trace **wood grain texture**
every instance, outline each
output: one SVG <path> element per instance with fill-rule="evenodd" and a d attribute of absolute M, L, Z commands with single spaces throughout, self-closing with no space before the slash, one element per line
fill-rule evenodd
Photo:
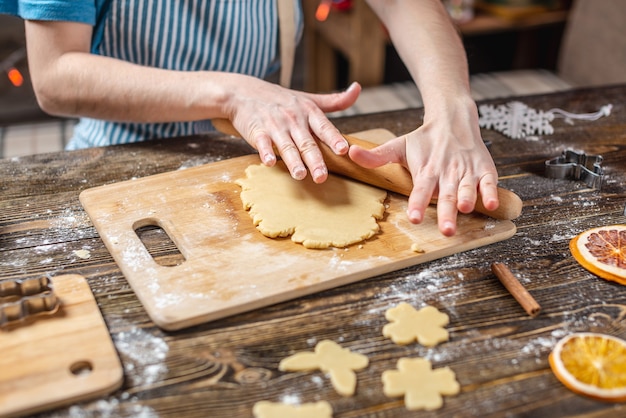
<path fill-rule="evenodd" d="M 517 232 L 510 239 L 256 310 L 174 332 L 162 331 L 149 317 L 77 199 L 81 190 L 254 153 L 244 142 L 220 134 L 0 160 L 0 279 L 34 277 L 41 275 L 83 274 L 89 282 L 124 366 L 124 385 L 110 396 L 44 413 L 40 417 L 86 416 L 153 417 L 250 417 L 253 404 L 259 400 L 309 402 L 324 398 L 332 404 L 335 418 L 358 417 L 578 417 L 609 418 L 626 415 L 626 405 L 594 401 L 571 393 L 552 375 L 546 358 L 557 339 L 574 331 L 595 331 L 626 338 L 626 288 L 603 280 L 580 267 L 567 250 L 570 239 L 587 228 L 625 222 L 623 212 L 626 202 L 626 85 L 546 95 L 515 98 L 543 111 L 556 107 L 577 113 L 592 112 L 611 102 L 614 106 L 611 116 L 594 121 L 553 121 L 555 133 L 532 140 L 512 140 L 490 130 L 482 130 L 498 169 L 501 186 L 518 194 L 524 202 L 523 214 L 515 221 Z M 407 413 L 401 400 L 382 395 L 381 372 L 393 368 L 400 356 L 425 356 L 437 367 L 449 366 L 456 374 L 462 390 L 458 396 L 446 397 L 441 411 Z M 329 339 L 370 358 L 370 366 L 357 374 L 356 396 L 347 398 L 336 394 L 323 373 L 286 373 L 278 371 L 278 361 L 299 351 L 310 351 L 320 339 Z M 428 349 L 418 345 L 398 346 L 382 336 L 385 310 L 401 302 L 433 305 L 450 316 L 450 342 Z M 544 161 L 559 155 L 565 148 L 603 155 L 606 175 L 602 190 L 590 189 L 580 182 L 545 178 Z M 338 119 L 334 121 L 342 133 L 381 128 L 402 134 L 416 128 L 422 122 L 423 109 L 417 109 Z M 529 317 L 489 269 L 492 262 L 505 262 L 543 308 L 536 318 Z M 156 257 L 173 257 L 175 248 L 165 245 L 156 248 Z M 73 250 L 89 249 L 91 258 L 77 258 Z M 497 105 L 509 99 L 489 101 Z"/>
<path fill-rule="evenodd" d="M 123 379 L 122 367 L 93 295 L 84 277 L 77 275 L 61 275 L 54 278 L 52 282 L 54 291 L 60 303 L 59 309 L 53 314 L 42 314 L 30 317 L 19 323 L 13 323 L 0 330 L 0 351 L 0 416 L 19 416 L 104 396 L 120 387 Z"/>

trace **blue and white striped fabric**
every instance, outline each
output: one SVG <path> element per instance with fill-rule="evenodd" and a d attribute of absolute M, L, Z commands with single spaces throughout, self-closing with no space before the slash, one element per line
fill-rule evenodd
<path fill-rule="evenodd" d="M 95 16 L 74 16 L 82 4 L 86 9 L 93 8 L 94 0 L 49 0 L 45 2 L 30 0 L 8 0 L 8 11 L 29 19 L 62 20 L 80 21 L 93 24 L 95 28 L 92 49 L 94 53 L 148 66 L 177 70 L 196 71 L 207 70 L 233 72 L 264 78 L 277 70 L 278 27 L 277 4 L 275 0 L 96 0 Z M 194 134 L 211 128 L 207 121 L 152 124 L 120 123 L 84 118 L 74 128 L 74 136 L 68 145 L 68 149 L 136 142 L 145 140 Z M 297 18 L 296 27 L 302 29 L 302 12 L 299 0 L 295 0 Z"/>

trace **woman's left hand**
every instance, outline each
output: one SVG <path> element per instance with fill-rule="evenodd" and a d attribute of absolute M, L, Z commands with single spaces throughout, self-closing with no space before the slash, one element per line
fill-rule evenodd
<path fill-rule="evenodd" d="M 366 168 L 374 168 L 389 163 L 399 163 L 410 171 L 413 181 L 413 187 L 408 200 L 407 215 L 412 223 L 422 223 L 426 209 L 432 198 L 437 198 L 437 216 L 439 229 L 445 236 L 453 236 L 456 231 L 457 212 L 466 213 L 473 211 L 478 198 L 482 199 L 483 204 L 487 210 L 495 210 L 498 206 L 497 181 L 498 177 L 495 165 L 481 137 L 477 119 L 476 105 L 471 101 L 469 112 L 460 110 L 468 107 L 461 106 L 447 114 L 443 112 L 434 118 L 425 117 L 424 124 L 417 129 L 409 133 L 370 150 L 353 145 L 349 152 L 350 158 L 358 164 Z"/>

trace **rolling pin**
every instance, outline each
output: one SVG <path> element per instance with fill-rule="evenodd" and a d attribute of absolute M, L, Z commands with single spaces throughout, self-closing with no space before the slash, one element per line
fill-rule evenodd
<path fill-rule="evenodd" d="M 364 168 L 355 163 L 346 155 L 341 156 L 337 155 L 328 147 L 323 145 L 319 148 L 330 172 L 341 175 L 409 197 L 413 185 L 410 173 L 400 164 L 392 163 L 373 169 Z M 523 203 L 516 194 L 508 190 L 498 187 L 499 207 L 493 211 L 489 211 L 484 207 L 480 198 L 476 201 L 475 211 L 494 218 L 504 220 L 511 220 L 516 218 L 521 214 Z M 242 137 L 229 120 L 225 119 L 215 119 L 211 121 L 217 130 L 225 134 Z M 373 148 L 379 145 L 347 135 L 343 135 L 350 145 L 357 145 L 367 149 Z M 437 199 L 433 198 L 430 203 L 436 203 Z"/>

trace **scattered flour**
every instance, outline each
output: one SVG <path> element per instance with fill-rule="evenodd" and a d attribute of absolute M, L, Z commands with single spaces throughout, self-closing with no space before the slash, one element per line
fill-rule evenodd
<path fill-rule="evenodd" d="M 195 157 L 185 161 L 180 165 L 179 170 L 182 170 L 198 166 L 207 164 L 214 161 L 214 159 L 208 156 L 204 156 L 202 157 Z"/>
<path fill-rule="evenodd" d="M 295 405 L 299 405 L 301 402 L 300 396 L 296 394 L 286 394 L 281 397 L 280 402 L 286 404 Z"/>
<path fill-rule="evenodd" d="M 572 239 L 575 235 L 576 234 L 553 234 L 550 240 L 550 242 L 568 241 Z"/>
<path fill-rule="evenodd" d="M 318 375 L 314 375 L 311 379 L 311 380 L 318 388 L 322 388 L 325 387 L 326 383 L 326 382 L 322 377 Z"/>
<path fill-rule="evenodd" d="M 137 386 L 148 385 L 157 381 L 169 371 L 164 361 L 169 350 L 167 343 L 161 338 L 155 336 L 139 328 L 134 328 L 128 331 L 121 332 L 113 336 L 114 342 L 119 352 L 128 375 L 132 376 L 131 386 Z"/>
<path fill-rule="evenodd" d="M 130 405 L 126 404 L 122 407 L 117 399 L 112 399 L 108 400 L 99 400 L 89 405 L 89 408 L 84 408 L 80 406 L 73 406 L 69 408 L 69 418 L 115 418 L 121 416 L 131 416 L 137 418 L 155 418 L 159 416 L 155 411 L 149 407 L 134 403 Z M 58 416 L 68 416 L 64 414 Z"/>

